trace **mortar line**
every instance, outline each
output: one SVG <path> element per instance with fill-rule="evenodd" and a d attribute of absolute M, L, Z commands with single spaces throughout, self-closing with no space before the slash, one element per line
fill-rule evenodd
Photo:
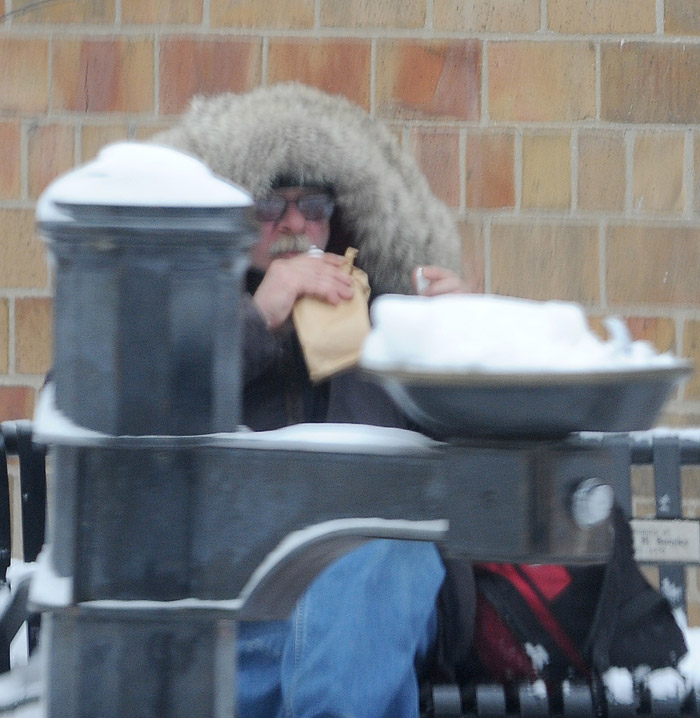
<path fill-rule="evenodd" d="M 518 127 L 515 131 L 515 140 L 514 172 L 515 200 L 514 215 L 519 215 L 522 209 L 523 183 L 523 133 L 522 128 Z"/>
<path fill-rule="evenodd" d="M 489 86 L 488 79 L 489 75 L 488 68 L 488 62 L 489 42 L 485 38 L 482 42 L 481 69 L 481 99 L 480 124 L 484 126 L 488 125 L 489 115 Z"/>
<path fill-rule="evenodd" d="M 459 129 L 458 139 L 459 165 L 459 180 L 460 184 L 459 207 L 459 211 L 460 215 L 466 215 L 467 208 L 466 204 L 467 166 L 466 158 L 468 146 L 467 137 L 467 129 L 463 127 Z"/>
<path fill-rule="evenodd" d="M 578 209 L 578 186 L 579 164 L 579 128 L 574 128 L 571 134 L 570 147 L 571 169 L 570 186 L 571 196 L 570 210 L 574 215 Z"/>
<path fill-rule="evenodd" d="M 624 132 L 625 152 L 625 180 L 626 184 L 625 191 L 625 216 L 630 217 L 634 215 L 634 193 L 633 189 L 634 175 L 633 171 L 634 153 L 634 147 L 637 134 L 635 130 L 627 130 Z"/>
<path fill-rule="evenodd" d="M 153 101 L 154 111 L 155 117 L 160 117 L 160 105 L 159 101 L 160 95 L 160 74 L 159 70 L 160 64 L 160 55 L 161 45 L 160 40 L 161 36 L 159 31 L 155 30 L 153 37 L 154 47 L 153 59 L 154 65 L 153 69 L 154 83 L 153 90 L 154 94 Z"/>
<path fill-rule="evenodd" d="M 211 29 L 211 0 L 203 0 L 202 7 L 202 27 L 206 29 Z"/>
<path fill-rule="evenodd" d="M 694 205 L 695 185 L 695 174 L 696 170 L 695 165 L 693 134 L 692 130 L 686 130 L 684 134 L 684 168 L 685 202 L 684 219 L 692 219 L 695 209 Z"/>
<path fill-rule="evenodd" d="M 266 34 L 262 39 L 261 48 L 262 57 L 261 58 L 261 86 L 267 86 L 268 80 L 268 65 L 269 43 L 269 39 Z"/>
<path fill-rule="evenodd" d="M 31 120 L 25 120 L 20 123 L 20 196 L 22 200 L 29 200 L 29 181 L 28 177 L 29 169 L 29 152 L 28 147 L 29 141 L 28 137 Z"/>
<path fill-rule="evenodd" d="M 376 38 L 372 38 L 370 42 L 370 78 L 369 76 L 370 84 L 370 106 L 369 111 L 372 116 L 376 116 L 376 74 L 377 52 L 377 43 Z"/>
<path fill-rule="evenodd" d="M 599 280 L 600 302 L 601 310 L 608 310 L 608 302 L 606 278 L 607 270 L 607 240 L 606 225 L 604 220 L 599 220 L 598 227 L 599 267 Z"/>
<path fill-rule="evenodd" d="M 595 81 L 596 111 L 596 122 L 601 122 L 602 112 L 602 83 L 601 79 L 602 71 L 601 67 L 602 61 L 602 53 L 600 40 L 595 43 Z"/>
<path fill-rule="evenodd" d="M 427 0 L 426 7 L 426 18 L 424 27 L 425 31 L 434 30 L 434 0 Z"/>
<path fill-rule="evenodd" d="M 491 232 L 493 219 L 488 217 L 482 225 L 483 231 L 484 253 L 484 291 L 487 295 L 492 293 L 492 251 Z"/>
<path fill-rule="evenodd" d="M 11 295 L 8 299 L 8 375 L 14 375 L 16 367 L 16 339 L 15 322 L 16 318 L 15 303 L 15 297 Z"/>

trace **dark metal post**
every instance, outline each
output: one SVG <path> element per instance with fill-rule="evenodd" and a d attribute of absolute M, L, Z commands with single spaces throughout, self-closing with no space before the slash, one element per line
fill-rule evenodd
<path fill-rule="evenodd" d="M 147 144 L 125 143 L 107 148 L 97 160 L 58 179 L 40 198 L 37 215 L 56 264 L 54 377 L 55 406 L 71 424 L 103 434 L 107 445 L 115 441 L 127 448 L 142 435 L 178 437 L 236 430 L 240 420 L 240 301 L 242 281 L 255 231 L 249 215 L 251 200 L 247 193 L 209 174 L 201 163 L 174 150 Z M 73 591 L 65 605 L 56 607 L 45 619 L 48 656 L 48 716 L 67 716 L 230 716 L 234 709 L 236 611 L 189 611 L 174 603 L 160 602 L 155 610 L 124 601 L 107 606 L 82 601 Z M 189 554 L 184 525 L 172 513 L 187 485 L 186 469 L 175 466 L 170 474 L 161 450 L 150 449 L 144 461 L 154 475 L 135 471 L 126 477 L 130 464 L 110 464 L 111 491 L 131 492 L 137 486 L 153 487 L 145 524 L 132 558 L 149 566 L 154 582 L 171 582 L 162 590 L 169 600 L 189 598 L 187 565 L 158 560 L 174 553 Z M 77 448 L 56 447 L 54 459 L 58 508 L 52 512 L 48 542 L 53 557 L 49 571 L 71 589 L 76 584 L 76 534 L 81 521 L 90 521 L 80 487 L 93 482 L 105 467 L 91 456 L 75 461 Z M 97 536 L 97 553 L 115 548 Z M 143 585 L 132 598 L 150 598 L 148 587 Z M 122 572 L 131 577 L 140 566 L 128 566 L 128 556 Z M 106 598 L 118 599 L 119 587 L 112 584 Z"/>

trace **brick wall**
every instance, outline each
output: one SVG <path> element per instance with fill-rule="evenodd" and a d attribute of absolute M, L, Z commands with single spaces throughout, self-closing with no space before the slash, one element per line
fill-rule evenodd
<path fill-rule="evenodd" d="M 700 362 L 700 17 L 694 0 L 165 0 L 0 0 L 0 257 L 0 420 L 32 416 L 36 391 L 51 363 L 51 277 L 43 246 L 33 230 L 35 201 L 51 179 L 91 157 L 108 141 L 144 138 L 167 125 L 195 92 L 244 91 L 260 84 L 296 79 L 344 94 L 386 122 L 418 159 L 437 194 L 453 208 L 462 229 L 464 268 L 473 289 L 540 299 L 559 298 L 584 303 L 596 327 L 600 317 L 614 313 L 626 318 L 635 336 Z M 700 372 L 674 397 L 661 423 L 700 425 Z M 691 623 L 700 622 L 700 578 L 691 571 Z M 693 515 L 700 476 L 685 484 Z"/>
<path fill-rule="evenodd" d="M 51 275 L 33 223 L 35 200 L 53 177 L 90 158 L 108 141 L 145 137 L 169 123 L 195 92 L 239 91 L 292 78 L 342 93 L 387 122 L 418 159 L 438 195 L 453 208 L 462 229 L 465 269 L 475 290 L 583 302 L 594 321 L 613 312 L 626 318 L 636 336 L 700 361 L 700 19 L 695 0 L 231 0 L 0 0 L 0 208 L 0 419 L 32 415 L 35 392 L 51 362 Z M 674 397 L 662 423 L 700 424 L 700 375 Z"/>

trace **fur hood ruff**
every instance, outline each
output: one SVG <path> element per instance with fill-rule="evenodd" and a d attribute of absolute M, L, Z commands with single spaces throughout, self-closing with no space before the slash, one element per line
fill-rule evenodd
<path fill-rule="evenodd" d="M 378 121 L 342 96 L 330 95 L 299 83 L 285 83 L 237 95 L 230 93 L 193 99 L 188 110 L 172 128 L 155 136 L 152 141 L 179 149 L 200 158 L 217 174 L 247 189 L 255 197 L 266 195 L 277 178 L 291 176 L 304 183 L 330 185 L 335 189 L 337 204 L 334 232 L 339 224 L 351 244 L 359 249 L 356 264 L 367 272 L 375 295 L 390 292 L 411 293 L 410 272 L 418 265 L 436 264 L 460 273 L 460 239 L 450 210 L 434 196 L 413 157 L 401 148 L 396 138 Z"/>

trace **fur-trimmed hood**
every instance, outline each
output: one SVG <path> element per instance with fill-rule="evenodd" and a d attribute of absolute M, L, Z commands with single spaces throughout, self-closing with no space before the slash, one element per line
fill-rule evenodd
<path fill-rule="evenodd" d="M 460 273 L 460 239 L 450 210 L 434 196 L 413 157 L 401 148 L 397 140 L 382 124 L 343 97 L 328 94 L 298 83 L 285 83 L 237 95 L 231 93 L 193 99 L 189 109 L 172 128 L 153 137 L 154 142 L 175 147 L 202 159 L 215 173 L 246 188 L 255 198 L 267 194 L 276 178 L 290 175 L 305 183 L 331 185 L 336 193 L 338 222 L 359 251 L 356 263 L 368 273 L 374 293 L 411 292 L 410 273 L 415 266 L 436 264 Z"/>

